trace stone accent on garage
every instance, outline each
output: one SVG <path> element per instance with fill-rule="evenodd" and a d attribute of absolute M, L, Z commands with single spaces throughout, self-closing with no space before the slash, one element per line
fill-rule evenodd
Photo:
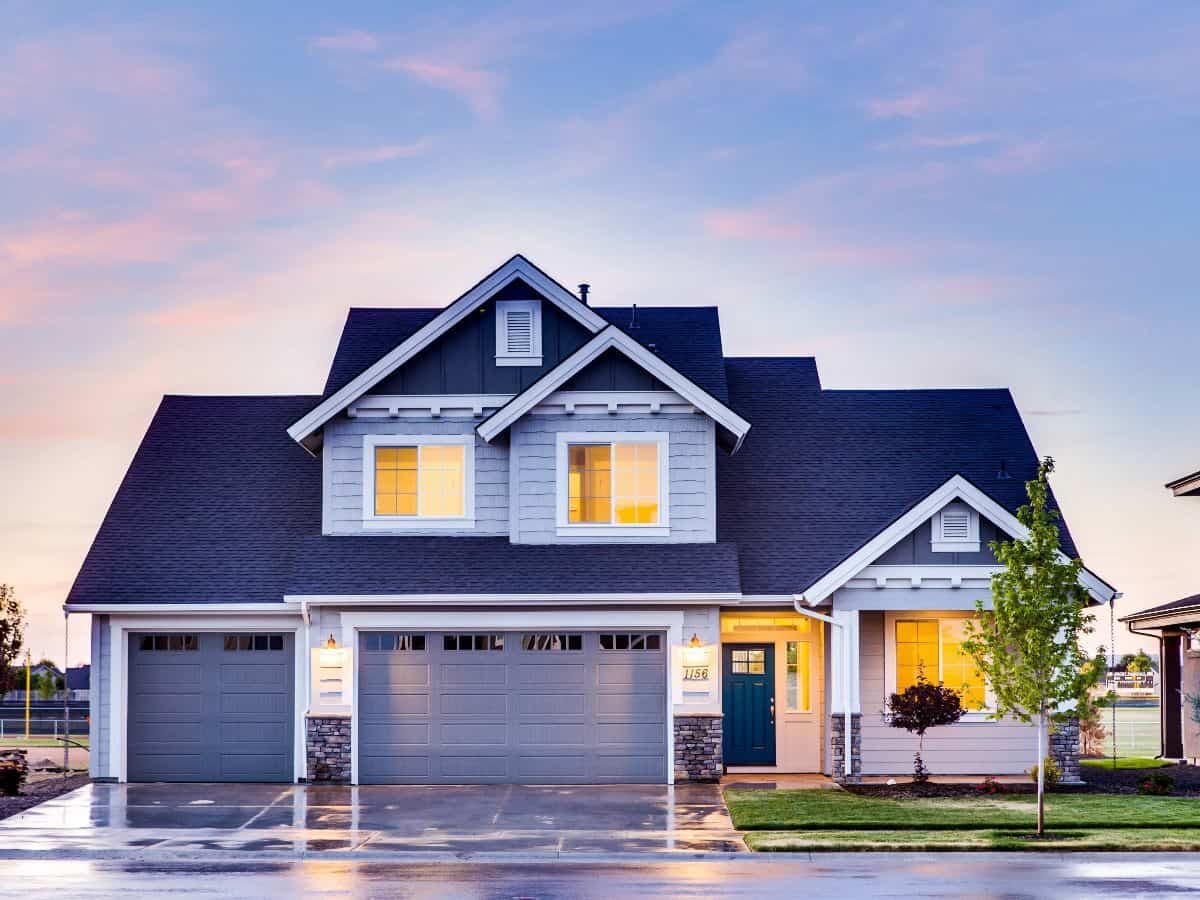
<path fill-rule="evenodd" d="M 674 716 L 674 776 L 676 781 L 718 782 L 724 773 L 723 756 L 723 716 L 719 714 L 692 714 Z"/>
<path fill-rule="evenodd" d="M 845 772 L 845 716 L 840 713 L 834 713 L 830 718 L 831 776 L 835 782 L 842 784 L 855 784 L 861 782 L 862 764 L 862 748 L 861 713 L 851 713 L 851 775 Z"/>
<path fill-rule="evenodd" d="M 1078 719 L 1072 718 L 1065 721 L 1054 723 L 1049 738 L 1049 754 L 1061 770 L 1060 784 L 1083 784 L 1080 774 L 1080 740 Z"/>
<path fill-rule="evenodd" d="M 351 779 L 351 720 L 349 716 L 339 715 L 306 716 L 306 773 L 308 783 L 349 783 Z"/>

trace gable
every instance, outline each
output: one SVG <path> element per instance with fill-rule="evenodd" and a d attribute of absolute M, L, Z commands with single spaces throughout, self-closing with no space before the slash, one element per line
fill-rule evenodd
<path fill-rule="evenodd" d="M 658 391 L 669 390 L 664 384 L 626 356 L 615 349 L 609 349 L 562 385 L 561 390 L 574 391 Z"/>
<path fill-rule="evenodd" d="M 935 552 L 933 548 L 934 518 L 927 519 L 874 560 L 873 565 L 995 565 L 998 561 L 988 545 L 994 541 L 1008 539 L 1008 535 L 986 517 L 978 516 L 979 551 L 973 552 Z"/>
<path fill-rule="evenodd" d="M 472 394 L 516 394 L 523 390 L 585 343 L 592 334 L 519 277 L 474 310 L 414 357 L 401 365 L 370 389 L 373 394 L 400 395 Z M 496 363 L 496 303 L 508 300 L 536 300 L 541 304 L 540 325 L 543 364 L 539 366 L 503 366 Z"/>

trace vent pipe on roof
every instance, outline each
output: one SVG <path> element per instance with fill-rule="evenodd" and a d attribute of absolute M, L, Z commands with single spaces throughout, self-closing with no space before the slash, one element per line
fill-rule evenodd
<path fill-rule="evenodd" d="M 636 304 L 632 304 L 632 308 L 629 329 L 634 329 L 638 328 L 638 309 Z"/>
<path fill-rule="evenodd" d="M 580 299 L 584 305 L 588 305 L 588 296 L 590 289 L 590 285 L 587 283 L 580 283 L 578 287 Z"/>

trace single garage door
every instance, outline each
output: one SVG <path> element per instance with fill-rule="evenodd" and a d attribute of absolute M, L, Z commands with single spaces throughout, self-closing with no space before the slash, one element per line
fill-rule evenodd
<path fill-rule="evenodd" d="M 128 715 L 127 776 L 130 781 L 291 782 L 293 778 L 294 657 L 291 633 L 158 633 L 130 634 Z"/>
<path fill-rule="evenodd" d="M 528 783 L 532 784 L 665 783 L 667 775 L 667 655 L 665 634 L 653 632 L 364 632 L 359 636 L 358 775 L 361 783 Z"/>

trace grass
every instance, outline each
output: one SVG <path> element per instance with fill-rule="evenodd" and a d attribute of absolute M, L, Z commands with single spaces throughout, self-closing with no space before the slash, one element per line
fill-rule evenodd
<path fill-rule="evenodd" d="M 1160 768 L 1173 764 L 1166 760 L 1141 757 L 1117 758 L 1116 765 L 1117 770 L 1143 770 Z M 1113 769 L 1113 763 L 1112 759 L 1089 758 L 1080 760 L 1080 765 L 1085 768 L 1096 769 Z"/>
<path fill-rule="evenodd" d="M 61 739 L 56 739 L 51 736 L 32 736 L 28 741 L 22 736 L 5 735 L 0 742 L 0 748 L 54 748 L 61 749 L 63 745 Z M 71 740 L 87 748 L 89 744 L 89 737 L 85 735 L 80 737 L 72 737 Z M 77 749 L 73 744 L 72 749 Z"/>
<path fill-rule="evenodd" d="M 961 830 L 982 831 L 1028 831 L 1035 821 L 1035 798 L 1031 795 L 1001 795 L 957 798 L 945 797 L 900 800 L 856 795 L 844 791 L 820 790 L 768 791 L 726 791 L 726 800 L 735 827 L 742 831 L 841 832 L 924 832 Z M 1046 802 L 1047 827 L 1056 830 L 1099 830 L 1200 828 L 1200 804 L 1191 798 L 1088 794 L 1071 795 L 1050 794 Z"/>
<path fill-rule="evenodd" d="M 1037 839 L 1030 837 L 1028 831 L 985 829 L 948 831 L 944 830 L 888 830 L 753 832 L 746 836 L 747 846 L 759 852 L 850 851 L 1109 851 L 1115 850 L 1144 851 L 1200 851 L 1200 829 L 1175 829 L 1153 828 L 1123 829 L 1115 828 L 1071 829 L 1053 827 L 1048 837 Z"/>

